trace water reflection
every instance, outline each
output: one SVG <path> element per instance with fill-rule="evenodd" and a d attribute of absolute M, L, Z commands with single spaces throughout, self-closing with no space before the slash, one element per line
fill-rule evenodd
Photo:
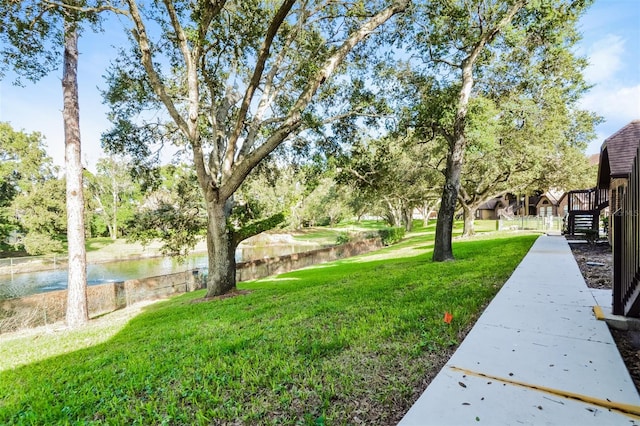
<path fill-rule="evenodd" d="M 197 268 L 206 268 L 208 264 L 207 256 L 204 252 L 187 257 L 180 262 L 176 258 L 164 257 L 87 265 L 88 285 L 94 285 L 109 282 L 115 282 L 182 272 L 186 270 Z M 67 269 L 55 270 L 7 275 L 0 275 L 0 300 L 26 296 L 32 294 L 65 289 L 67 285 Z M 261 258 L 278 256 L 315 249 L 318 246 L 287 244 L 256 247 L 247 247 L 239 248 L 236 252 L 236 261 L 244 261 Z"/>

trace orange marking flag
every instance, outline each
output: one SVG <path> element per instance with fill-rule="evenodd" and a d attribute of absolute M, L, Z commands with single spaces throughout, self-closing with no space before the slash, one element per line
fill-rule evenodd
<path fill-rule="evenodd" d="M 445 312 L 443 320 L 445 323 L 450 324 L 453 318 L 452 314 L 448 312 Z"/>

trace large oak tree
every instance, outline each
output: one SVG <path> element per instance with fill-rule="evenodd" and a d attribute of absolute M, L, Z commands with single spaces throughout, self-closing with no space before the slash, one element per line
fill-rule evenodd
<path fill-rule="evenodd" d="M 509 90 L 504 97 L 491 100 L 479 96 L 472 100 L 469 111 L 467 130 L 467 144 L 458 200 L 464 214 L 464 236 L 474 234 L 474 219 L 478 207 L 492 198 L 506 194 L 531 194 L 537 191 L 579 189 L 590 176 L 587 158 L 584 154 L 588 140 L 595 138 L 595 125 L 598 121 L 597 117 L 585 111 L 578 110 L 572 99 L 562 96 L 560 88 L 548 84 L 536 96 Z M 592 182 L 583 188 L 591 187 Z"/>
<path fill-rule="evenodd" d="M 223 294 L 235 288 L 235 248 L 240 241 L 261 230 L 258 226 L 235 229 L 229 221 L 234 204 L 234 194 L 255 167 L 288 138 L 313 127 L 318 128 L 327 120 L 327 110 L 317 101 L 322 98 L 335 107 L 339 100 L 330 98 L 341 90 L 335 75 L 344 71 L 349 55 L 364 40 L 393 16 L 405 10 L 409 0 L 358 2 L 320 0 L 246 1 L 175 1 L 141 2 L 127 0 L 119 12 L 129 18 L 132 45 L 110 71 L 106 99 L 113 107 L 114 130 L 105 135 L 106 146 L 113 150 L 127 150 L 131 154 L 142 156 L 149 154 L 150 141 L 170 141 L 184 146 L 191 155 L 208 214 L 207 241 L 209 255 L 208 296 Z"/>

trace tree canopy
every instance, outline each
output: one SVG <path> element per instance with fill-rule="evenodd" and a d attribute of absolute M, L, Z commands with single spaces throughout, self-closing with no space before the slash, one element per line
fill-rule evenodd
<path fill-rule="evenodd" d="M 442 186 L 442 176 L 436 165 L 431 163 L 436 155 L 436 148 L 432 143 L 418 144 L 412 139 L 411 134 L 403 136 L 395 132 L 385 137 L 354 142 L 351 154 L 339 177 L 340 181 L 348 183 L 358 192 L 359 196 L 367 200 L 370 210 L 379 212 L 391 226 L 402 226 L 411 231 L 413 211 L 427 204 L 434 205 Z"/>
<path fill-rule="evenodd" d="M 124 50 L 108 73 L 109 88 L 105 92 L 105 99 L 111 106 L 114 129 L 104 136 L 105 147 L 113 151 L 125 151 L 137 158 L 147 157 L 149 141 L 158 140 L 183 146 L 190 152 L 199 185 L 203 193 L 208 214 L 207 240 L 210 254 L 209 295 L 223 294 L 235 286 L 234 244 L 247 233 L 234 230 L 230 219 L 234 204 L 233 196 L 252 170 L 286 139 L 305 130 L 317 128 L 327 119 L 318 101 L 338 92 L 334 74 L 344 72 L 347 57 L 356 46 L 393 16 L 407 8 L 408 0 L 361 3 L 322 1 L 300 2 L 285 0 L 280 4 L 268 1 L 157 2 L 145 3 L 128 0 L 117 12 L 129 18 L 132 46 Z M 162 114 L 147 114 L 149 110 L 162 110 Z"/>
<path fill-rule="evenodd" d="M 428 101 L 424 103 L 421 128 L 444 139 L 448 145 L 443 192 L 438 217 L 433 259 L 437 261 L 454 259 L 451 244 L 453 220 L 458 200 L 468 139 L 467 134 L 468 114 L 471 100 L 476 96 L 499 97 L 504 93 L 518 91 L 536 99 L 546 88 L 555 88 L 563 100 L 574 102 L 586 89 L 581 72 L 585 65 L 584 59 L 576 58 L 571 48 L 579 37 L 576 26 L 579 18 L 591 1 L 554 0 L 545 2 L 520 0 L 468 0 L 444 2 L 420 2 L 413 26 L 415 30 L 409 34 L 412 49 L 421 62 L 417 62 L 416 67 L 428 83 Z"/>
<path fill-rule="evenodd" d="M 7 123 L 0 123 L 0 238 L 5 242 L 13 231 L 20 231 L 22 235 L 14 245 L 24 245 L 27 251 L 32 254 L 62 250 L 62 246 L 58 238 L 59 234 L 66 231 L 66 224 L 63 182 L 56 178 L 57 170 L 50 157 L 46 154 L 43 136 L 38 133 L 27 133 L 15 130 Z"/>
<path fill-rule="evenodd" d="M 95 206 L 95 210 L 107 229 L 110 237 L 115 241 L 122 232 L 121 227 L 132 217 L 135 199 L 140 192 L 139 185 L 133 179 L 132 166 L 126 157 L 112 156 L 108 158 L 102 158 L 97 161 L 95 174 L 85 173 L 85 179 L 88 190 L 88 195 Z"/>

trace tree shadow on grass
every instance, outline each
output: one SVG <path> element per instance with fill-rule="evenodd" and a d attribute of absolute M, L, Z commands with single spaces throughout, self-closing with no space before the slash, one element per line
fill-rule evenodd
<path fill-rule="evenodd" d="M 86 251 L 90 252 L 97 251 L 101 249 L 110 245 L 114 244 L 115 241 L 108 237 L 104 237 L 102 238 L 94 238 L 87 240 L 85 247 L 86 247 Z"/>

